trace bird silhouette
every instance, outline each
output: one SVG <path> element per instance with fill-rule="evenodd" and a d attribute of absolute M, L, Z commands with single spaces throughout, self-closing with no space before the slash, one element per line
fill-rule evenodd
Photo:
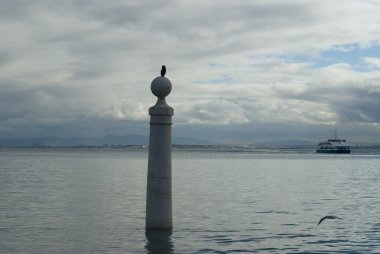
<path fill-rule="evenodd" d="M 329 216 L 326 216 L 320 219 L 317 225 L 318 228 L 319 225 L 320 224 L 326 219 L 337 219 L 341 220 L 343 219 L 337 216 L 327 215 Z"/>
<path fill-rule="evenodd" d="M 166 73 L 166 69 L 165 65 L 162 65 L 161 74 L 162 77 L 164 77 Z"/>

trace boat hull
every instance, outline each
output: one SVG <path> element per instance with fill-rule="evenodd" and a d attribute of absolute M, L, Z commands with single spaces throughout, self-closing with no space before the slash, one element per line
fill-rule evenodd
<path fill-rule="evenodd" d="M 325 150 L 327 149 L 321 150 L 317 149 L 316 152 L 316 153 L 320 153 L 335 154 L 350 154 L 350 150 Z"/>

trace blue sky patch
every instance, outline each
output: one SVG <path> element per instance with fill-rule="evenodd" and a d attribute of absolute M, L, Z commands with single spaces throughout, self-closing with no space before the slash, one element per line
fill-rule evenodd
<path fill-rule="evenodd" d="M 351 65 L 353 69 L 364 72 L 370 70 L 369 66 L 363 62 L 363 58 L 368 57 L 380 57 L 380 45 L 373 45 L 370 47 L 365 48 L 361 47 L 357 44 L 351 44 L 349 45 L 337 46 L 330 50 L 322 51 L 319 57 L 314 60 L 316 67 L 322 67 L 334 64 L 341 63 L 345 63 Z"/>
<path fill-rule="evenodd" d="M 332 65 L 336 64 L 341 63 L 349 64 L 354 70 L 362 72 L 370 71 L 372 67 L 363 61 L 364 57 L 369 57 L 380 58 L 380 45 L 374 43 L 369 47 L 362 47 L 358 44 L 337 45 L 328 50 L 322 51 L 319 56 L 301 55 L 276 55 L 275 57 L 282 59 L 286 63 L 310 63 L 313 67 L 317 68 L 321 68 Z"/>

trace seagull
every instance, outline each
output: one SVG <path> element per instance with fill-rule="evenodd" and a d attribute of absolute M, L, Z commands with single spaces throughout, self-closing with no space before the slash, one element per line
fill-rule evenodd
<path fill-rule="evenodd" d="M 324 221 L 326 219 L 337 219 L 341 220 L 343 219 L 337 216 L 327 215 L 329 216 L 326 216 L 320 219 L 317 225 L 318 228 L 318 225 Z"/>
<path fill-rule="evenodd" d="M 162 77 L 164 77 L 166 73 L 166 69 L 165 65 L 162 65 L 161 74 Z"/>

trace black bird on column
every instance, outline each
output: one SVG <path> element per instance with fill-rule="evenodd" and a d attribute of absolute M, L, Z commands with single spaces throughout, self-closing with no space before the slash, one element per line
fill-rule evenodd
<path fill-rule="evenodd" d="M 161 74 L 162 77 L 164 77 L 166 73 L 166 69 L 165 65 L 162 65 Z"/>

